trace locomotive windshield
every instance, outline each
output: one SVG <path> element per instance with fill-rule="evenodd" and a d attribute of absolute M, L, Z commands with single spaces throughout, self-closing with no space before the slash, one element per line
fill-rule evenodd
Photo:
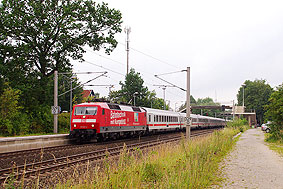
<path fill-rule="evenodd" d="M 74 115 L 96 115 L 97 113 L 97 107 L 91 107 L 87 106 L 89 107 L 76 107 L 75 110 Z"/>

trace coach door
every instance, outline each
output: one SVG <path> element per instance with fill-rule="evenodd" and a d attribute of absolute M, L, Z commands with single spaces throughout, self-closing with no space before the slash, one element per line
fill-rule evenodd
<path fill-rule="evenodd" d="M 153 114 L 148 114 L 147 124 L 150 126 L 153 124 L 153 120 L 154 118 Z"/>

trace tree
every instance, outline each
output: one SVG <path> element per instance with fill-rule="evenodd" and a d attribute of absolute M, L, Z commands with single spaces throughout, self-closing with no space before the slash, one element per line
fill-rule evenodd
<path fill-rule="evenodd" d="M 96 3 L 91 0 L 46 0 L 42 1 L 36 0 L 2 0 L 0 7 L 0 83 L 9 82 L 10 87 L 14 90 L 20 90 L 18 104 L 23 107 L 22 112 L 26 112 L 30 119 L 32 132 L 48 132 L 52 131 L 50 107 L 53 101 L 53 73 L 56 69 L 59 72 L 72 72 L 71 59 L 83 61 L 84 46 L 90 46 L 94 51 L 104 49 L 109 54 L 116 47 L 117 43 L 114 37 L 117 32 L 121 32 L 121 13 L 117 10 L 108 8 L 108 5 L 104 3 L 100 4 Z M 81 94 L 81 88 L 77 88 L 73 93 L 73 100 L 79 101 Z M 69 93 L 59 99 L 59 103 L 61 103 L 69 106 Z M 4 88 L 0 86 L 0 95 L 4 93 Z M 65 86 L 59 93 L 68 90 Z M 80 84 L 77 82 L 73 82 L 73 87 Z"/>
<path fill-rule="evenodd" d="M 283 139 L 283 97 L 283 84 L 282 84 L 272 93 L 269 99 L 269 104 L 265 106 L 266 113 L 265 114 L 266 118 L 270 121 L 272 121 L 271 130 L 272 133 L 271 133 L 276 139 L 281 138 L 282 141 Z"/>
<path fill-rule="evenodd" d="M 12 89 L 8 84 L 9 83 L 5 83 L 4 86 L 5 88 L 0 96 L 0 134 L 2 135 L 6 135 L 23 134 L 28 132 L 29 130 L 29 123 L 27 114 L 19 111 L 23 108 L 19 105 L 19 98 L 21 91 L 16 89 Z"/>
<path fill-rule="evenodd" d="M 0 22 L 2 23 L 0 27 L 1 38 L 1 49 L 4 53 L 3 56 L 11 59 L 5 59 L 5 64 L 12 60 L 25 60 L 24 66 L 28 67 L 30 71 L 37 73 L 41 77 L 50 76 L 54 71 L 66 66 L 70 66 L 70 57 L 74 59 L 83 60 L 83 54 L 85 51 L 82 46 L 88 45 L 95 50 L 105 49 L 106 53 L 110 53 L 116 46 L 117 42 L 114 38 L 114 34 L 121 31 L 121 13 L 114 9 L 109 9 L 105 3 L 97 4 L 90 0 L 72 0 L 68 1 L 62 0 L 47 0 L 43 1 L 27 0 L 3 0 L 0 10 Z"/>
<path fill-rule="evenodd" d="M 198 106 L 220 106 L 220 103 L 218 103 L 214 102 L 212 98 L 208 97 L 204 98 L 198 98 L 195 105 Z M 192 110 L 192 113 L 197 114 L 201 114 L 207 116 L 213 117 L 216 115 L 214 114 L 218 114 L 222 111 L 221 110 L 209 109 L 205 109 L 201 110 L 199 109 L 196 109 Z"/>
<path fill-rule="evenodd" d="M 115 33 L 121 32 L 121 13 L 117 10 L 108 8 L 106 3 L 99 4 L 95 3 L 91 0 L 72 0 L 68 1 L 62 0 L 47 0 L 43 1 L 35 0 L 3 0 L 0 9 L 0 69 L 0 76 L 3 77 L 16 87 L 32 89 L 38 89 L 32 93 L 34 98 L 42 104 L 50 101 L 50 91 L 46 90 L 51 82 L 50 77 L 55 70 L 62 71 L 71 71 L 70 59 L 83 61 L 84 46 L 88 45 L 94 50 L 104 49 L 106 53 L 110 53 L 116 46 L 117 42 L 114 38 Z"/>
<path fill-rule="evenodd" d="M 241 86 L 237 94 L 238 104 L 242 104 L 243 100 L 243 89 L 244 91 L 244 101 L 246 109 L 251 110 L 255 110 L 258 123 L 260 124 L 263 123 L 263 119 L 265 111 L 264 106 L 268 104 L 268 100 L 273 90 L 270 86 L 270 85 L 266 83 L 266 80 L 257 80 L 253 81 L 247 80 L 244 82 L 245 86 Z"/>
<path fill-rule="evenodd" d="M 143 79 L 141 78 L 140 73 L 136 73 L 134 69 L 132 68 L 131 68 L 129 73 L 126 75 L 124 83 L 120 81 L 121 89 L 122 90 L 115 91 L 111 91 L 110 96 L 109 94 L 111 101 L 113 101 L 119 103 L 130 103 L 137 106 L 150 107 L 159 109 L 163 109 L 164 104 L 164 100 L 156 97 L 156 95 L 155 91 L 149 91 L 148 88 L 143 85 L 144 83 Z M 168 105 L 166 105 L 165 109 L 169 109 Z"/>
<path fill-rule="evenodd" d="M 190 102 L 191 106 L 196 103 L 196 102 L 195 98 L 191 95 L 190 96 Z M 186 108 L 186 102 L 180 106 L 178 110 L 179 111 L 181 111 Z"/>
<path fill-rule="evenodd" d="M 213 99 L 209 97 L 203 98 L 198 98 L 196 101 L 191 95 L 190 100 L 191 106 L 220 106 L 220 104 L 213 101 Z M 214 117 L 216 112 L 217 115 L 218 114 L 222 111 L 218 110 L 212 109 L 202 109 L 204 110 L 198 109 L 192 109 L 192 113 L 195 114 L 202 114 L 202 115 Z M 179 110 L 180 111 L 186 108 L 186 103 L 180 107 Z"/>

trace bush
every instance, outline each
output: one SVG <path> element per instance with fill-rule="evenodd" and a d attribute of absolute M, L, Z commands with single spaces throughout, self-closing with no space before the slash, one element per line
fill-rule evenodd
<path fill-rule="evenodd" d="M 227 122 L 227 127 L 234 128 L 232 129 L 237 129 L 241 132 L 243 132 L 249 128 L 248 123 L 248 121 L 246 119 L 236 118 L 234 120 Z"/>
<path fill-rule="evenodd" d="M 21 93 L 21 91 L 16 89 L 13 89 L 9 86 L 3 90 L 3 92 L 0 97 L 1 104 L 0 105 L 0 135 L 5 136 L 9 136 L 27 134 L 30 130 L 29 116 L 25 113 L 21 112 L 22 107 L 18 105 L 19 101 L 19 97 Z"/>
<path fill-rule="evenodd" d="M 273 122 L 269 125 L 271 129 L 270 135 L 268 138 L 271 140 L 276 140 L 283 141 L 283 84 L 276 88 L 278 89 L 272 93 L 270 98 L 269 100 L 269 104 L 265 107 L 267 111 L 265 114 L 266 118 L 267 119 Z"/>
<path fill-rule="evenodd" d="M 31 113 L 32 115 L 32 133 L 49 133 L 53 132 L 53 118 L 51 112 L 50 106 L 46 105 L 41 105 L 43 106 L 40 106 Z"/>
<path fill-rule="evenodd" d="M 60 133 L 68 133 L 70 130 L 70 113 L 62 113 L 58 115 L 58 128 Z"/>

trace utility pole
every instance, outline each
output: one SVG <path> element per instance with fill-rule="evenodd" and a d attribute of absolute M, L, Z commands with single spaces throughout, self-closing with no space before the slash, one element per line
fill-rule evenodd
<path fill-rule="evenodd" d="M 129 72 L 129 35 L 131 31 L 131 28 L 128 26 L 127 25 L 124 29 L 124 33 L 125 32 L 127 36 L 126 37 L 126 44 L 127 58 L 127 75 Z"/>
<path fill-rule="evenodd" d="M 246 85 L 247 84 L 242 84 L 243 90 L 243 104 L 242 102 L 243 106 L 244 108 L 244 89 Z"/>
<path fill-rule="evenodd" d="M 235 118 L 235 104 L 233 99 L 233 121 Z"/>
<path fill-rule="evenodd" d="M 54 107 L 57 111 L 55 111 L 54 116 L 54 133 L 58 133 L 58 71 L 56 69 L 54 72 Z"/>
<path fill-rule="evenodd" d="M 190 67 L 187 67 L 187 89 L 186 93 L 187 91 L 187 95 L 186 102 L 187 100 L 186 107 L 186 119 L 187 117 L 186 122 L 186 138 L 189 139 L 190 139 L 190 131 L 191 127 L 190 108 Z"/>
<path fill-rule="evenodd" d="M 165 109 L 166 102 L 165 99 L 165 93 L 166 87 L 161 88 L 163 89 L 163 93 L 164 105 L 164 111 Z"/>

